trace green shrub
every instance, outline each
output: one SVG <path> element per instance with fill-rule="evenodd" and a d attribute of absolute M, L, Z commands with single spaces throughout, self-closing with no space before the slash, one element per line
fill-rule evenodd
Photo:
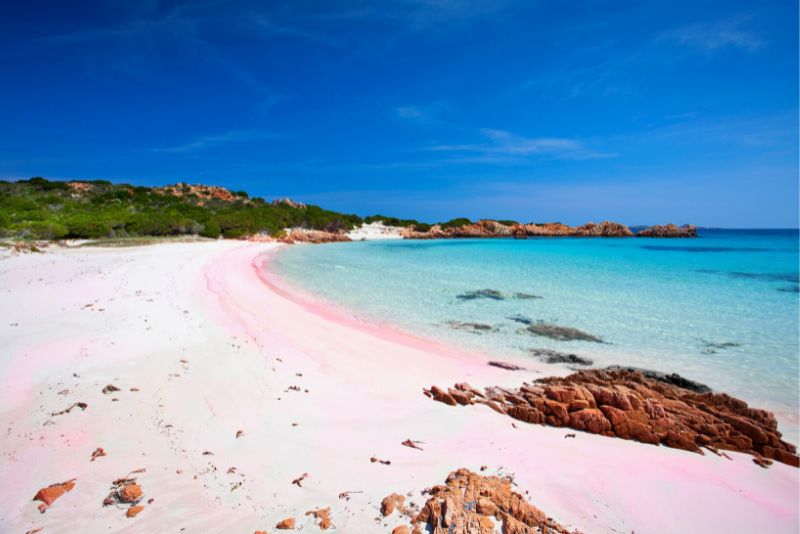
<path fill-rule="evenodd" d="M 65 237 L 68 233 L 67 227 L 59 223 L 44 221 L 31 221 L 16 225 L 14 229 L 20 237 L 36 239 L 60 239 Z"/>
<path fill-rule="evenodd" d="M 210 220 L 205 223 L 201 232 L 200 231 L 200 235 L 204 237 L 216 239 L 221 236 L 221 229 L 219 223 L 213 220 Z"/>

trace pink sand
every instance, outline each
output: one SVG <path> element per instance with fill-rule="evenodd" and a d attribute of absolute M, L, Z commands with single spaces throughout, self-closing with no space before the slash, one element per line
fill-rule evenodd
<path fill-rule="evenodd" d="M 767 470 L 757 467 L 747 455 L 731 454 L 733 460 L 580 433 L 576 439 L 564 440 L 565 430 L 512 422 L 484 407 L 449 407 L 422 396 L 422 387 L 466 381 L 475 386 L 496 385 L 514 386 L 542 375 L 535 371 L 509 372 L 486 366 L 487 356 L 468 354 L 389 328 L 371 324 L 297 293 L 260 268 L 264 253 L 276 250 L 275 245 L 218 242 L 199 244 L 170 244 L 130 249 L 78 249 L 3 260 L 0 334 L 6 347 L 0 356 L 0 380 L 14 394 L 2 396 L 0 422 L 5 430 L 0 470 L 0 532 L 45 527 L 45 532 L 171 531 L 244 532 L 271 528 L 284 517 L 295 516 L 303 529 L 316 529 L 304 511 L 331 505 L 334 524 L 342 532 L 390 532 L 399 518 L 377 519 L 380 499 L 393 492 L 414 494 L 409 500 L 422 504 L 421 490 L 443 480 L 452 469 L 488 467 L 487 473 L 514 473 L 519 490 L 560 523 L 585 532 L 798 532 L 798 470 L 778 463 Z M 136 519 L 125 519 L 123 511 L 100 506 L 112 480 L 142 466 L 148 470 L 138 477 L 147 498 L 155 498 Z M 41 515 L 30 498 L 41 486 L 77 477 L 77 486 Z M 55 417 L 47 415 L 79 399 L 90 404 L 86 411 Z M 399 445 L 406 438 L 423 441 L 424 452 Z M 118 394 L 104 395 L 99 391 L 108 382 L 123 388 Z M 81 306 L 95 299 L 105 312 L 85 312 Z M 88 462 L 94 447 L 104 447 L 109 456 Z M 301 489 L 290 482 L 306 471 L 309 475 Z M 392 461 L 390 467 L 368 461 L 371 455 Z M 357 491 L 348 502 L 337 497 L 346 490 Z M 83 287 L 91 287 L 91 298 L 82 298 Z"/>

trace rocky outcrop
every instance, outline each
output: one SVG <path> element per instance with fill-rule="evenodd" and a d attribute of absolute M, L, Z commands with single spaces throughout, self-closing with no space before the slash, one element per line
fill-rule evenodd
<path fill-rule="evenodd" d="M 338 242 L 348 242 L 352 240 L 346 234 L 338 232 L 329 232 L 320 230 L 297 228 L 290 230 L 283 236 L 278 239 L 280 242 L 289 244 L 302 243 L 310 243 L 314 244 Z"/>
<path fill-rule="evenodd" d="M 573 235 L 581 237 L 631 237 L 635 234 L 626 226 L 615 222 L 605 221 L 599 224 L 589 223 L 582 226 L 575 228 Z"/>
<path fill-rule="evenodd" d="M 213 200 L 221 200 L 227 202 L 232 202 L 235 200 L 240 200 L 244 202 L 250 202 L 246 195 L 237 196 L 229 190 L 223 187 L 202 185 L 198 184 L 189 184 L 180 182 L 173 185 L 153 188 L 154 191 L 167 195 L 178 197 L 193 196 L 199 199 L 199 205 L 205 205 L 204 201 Z"/>
<path fill-rule="evenodd" d="M 74 488 L 76 479 L 72 479 L 67 481 L 53 484 L 38 491 L 32 500 L 43 502 L 38 507 L 39 512 L 44 513 L 53 503 L 57 499 Z"/>
<path fill-rule="evenodd" d="M 525 534 L 534 532 L 548 534 L 565 534 L 570 532 L 533 505 L 527 502 L 524 497 L 512 490 L 512 479 L 495 476 L 483 476 L 463 468 L 449 474 L 444 485 L 437 485 L 425 491 L 430 497 L 419 512 L 411 517 L 414 532 L 429 532 L 433 534 L 493 534 L 499 531 L 505 534 Z M 394 532 L 409 532 L 408 528 L 395 527 Z"/>
<path fill-rule="evenodd" d="M 665 225 L 656 225 L 641 231 L 636 234 L 637 237 L 679 238 L 692 238 L 697 237 L 697 230 L 695 226 L 691 225 L 687 225 L 680 227 L 673 224 L 669 224 Z"/>
<path fill-rule="evenodd" d="M 568 427 L 588 432 L 702 453 L 701 447 L 715 452 L 719 449 L 748 453 L 764 464 L 763 459 L 774 460 L 798 467 L 800 463 L 795 446 L 782 440 L 774 415 L 766 411 L 749 407 L 745 402 L 725 394 L 693 391 L 679 385 L 682 381 L 668 375 L 652 378 L 637 370 L 625 369 L 581 371 L 562 378 L 546 378 L 513 390 L 488 387 L 483 393 L 466 384 L 458 384 L 446 391 L 435 387 L 423 392 L 435 400 L 452 405 L 486 404 L 496 411 L 524 422 L 560 427 Z"/>
<path fill-rule="evenodd" d="M 444 228 L 440 225 L 433 225 L 428 231 L 418 231 L 413 227 L 407 227 L 400 232 L 403 237 L 407 239 L 481 238 L 514 238 L 518 239 L 532 237 L 631 237 L 635 235 L 626 225 L 610 221 L 604 221 L 600 223 L 589 223 L 575 227 L 556 222 L 552 223 L 530 224 L 511 223 L 507 224 L 492 220 L 480 220 L 474 223 L 458 226 Z M 665 226 L 655 226 L 639 233 L 638 236 L 657 237 L 696 237 L 696 227 L 690 226 L 679 228 L 673 225 Z"/>
<path fill-rule="evenodd" d="M 292 199 L 287 197 L 283 198 L 279 198 L 272 201 L 272 205 L 278 206 L 283 205 L 293 208 L 298 209 L 303 209 L 307 207 L 307 205 L 301 202 Z"/>

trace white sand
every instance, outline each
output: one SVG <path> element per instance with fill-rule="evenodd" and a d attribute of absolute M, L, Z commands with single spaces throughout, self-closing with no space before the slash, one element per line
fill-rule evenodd
<path fill-rule="evenodd" d="M 731 454 L 732 460 L 580 433 L 565 441 L 565 430 L 512 422 L 482 406 L 452 408 L 423 397 L 421 387 L 467 381 L 475 385 L 515 385 L 539 375 L 488 368 L 483 357 L 469 355 L 330 315 L 324 308 L 287 298 L 258 277 L 259 255 L 277 245 L 219 241 L 116 249 L 72 249 L 0 259 L 0 424 L 4 431 L 0 469 L 0 532 L 21 532 L 44 526 L 43 532 L 251 532 L 260 528 L 275 533 L 274 523 L 292 515 L 304 531 L 320 531 L 303 512 L 328 505 L 338 532 L 390 532 L 398 518 L 377 519 L 380 499 L 392 492 L 413 492 L 412 502 L 423 503 L 419 490 L 441 482 L 455 468 L 489 466 L 487 473 L 515 473 L 519 490 L 560 523 L 587 532 L 798 532 L 798 470 L 781 464 L 762 470 L 745 455 Z M 138 476 L 146 499 L 155 498 L 135 519 L 125 518 L 124 509 L 101 506 L 112 481 L 139 467 L 147 470 Z M 76 487 L 41 515 L 31 499 L 39 488 L 76 477 Z M 48 415 L 80 400 L 89 408 L 54 417 Z M 424 441 L 423 452 L 399 445 L 406 438 Z M 96 447 L 103 447 L 109 455 L 89 462 Z M 390 467 L 368 461 L 372 455 L 392 461 Z M 122 390 L 105 396 L 100 390 L 112 383 Z M 309 473 L 301 489 L 290 482 L 304 473 Z M 340 500 L 338 494 L 355 490 L 350 501 Z"/>

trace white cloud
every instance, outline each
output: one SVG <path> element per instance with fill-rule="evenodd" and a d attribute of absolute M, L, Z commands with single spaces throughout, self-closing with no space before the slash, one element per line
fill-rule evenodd
<path fill-rule="evenodd" d="M 553 137 L 523 137 L 504 130 L 492 129 L 480 129 L 480 133 L 488 140 L 482 143 L 449 145 L 436 145 L 426 149 L 432 151 L 462 153 L 461 162 L 510 163 L 525 161 L 533 157 L 548 157 L 558 159 L 591 159 L 613 157 L 613 154 L 604 153 L 588 148 L 580 141 L 574 139 Z"/>
<path fill-rule="evenodd" d="M 186 153 L 218 146 L 224 144 L 272 139 L 280 137 L 273 133 L 261 130 L 232 130 L 220 134 L 198 137 L 186 143 L 173 146 L 151 149 L 155 152 L 170 153 Z"/>
<path fill-rule="evenodd" d="M 661 34 L 660 39 L 676 42 L 682 45 L 701 50 L 708 53 L 727 47 L 734 47 L 751 51 L 755 51 L 763 46 L 764 42 L 744 26 L 750 17 L 735 17 L 709 23 L 696 23 L 671 30 Z"/>

